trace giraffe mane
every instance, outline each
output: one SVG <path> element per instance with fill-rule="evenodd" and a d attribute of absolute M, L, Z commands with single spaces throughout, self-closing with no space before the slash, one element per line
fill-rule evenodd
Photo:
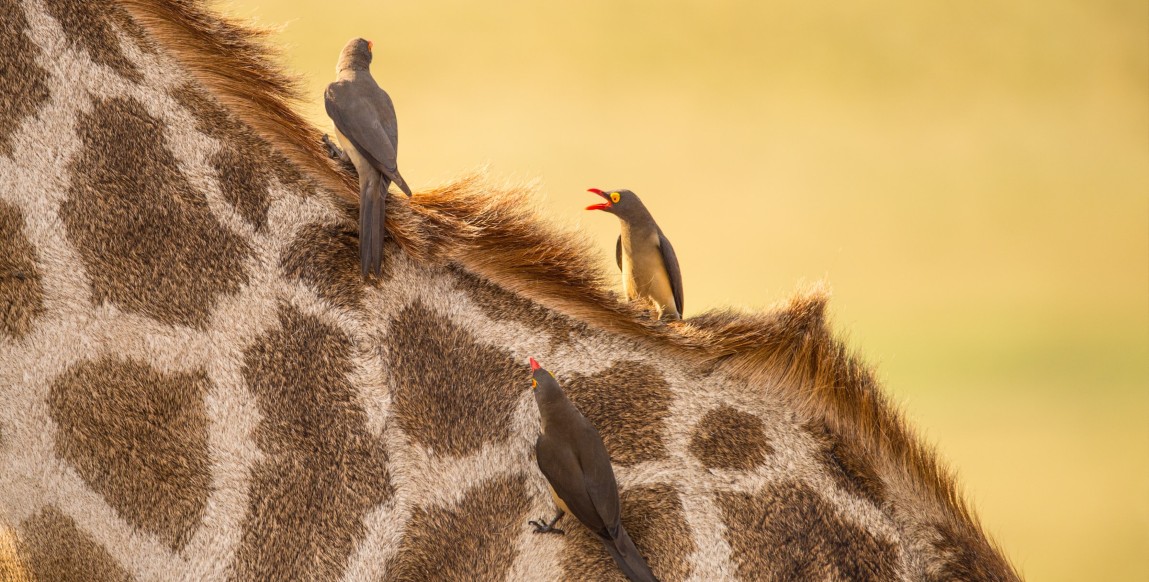
<path fill-rule="evenodd" d="M 827 317 L 828 289 L 820 283 L 763 312 L 749 313 L 731 309 L 713 310 L 691 317 L 682 324 L 658 324 L 639 308 L 618 300 L 614 280 L 602 270 L 597 253 L 581 234 L 560 230 L 534 212 L 531 189 L 520 185 L 497 185 L 477 173 L 415 194 L 414 198 L 392 197 L 386 219 L 389 234 L 406 253 L 417 260 L 454 263 L 507 290 L 594 327 L 618 333 L 711 370 L 719 370 L 760 385 L 769 381 L 796 410 L 820 421 L 887 469 L 886 475 L 905 475 L 905 482 L 894 484 L 935 500 L 957 536 L 988 539 L 958 490 L 954 474 L 904 420 L 901 411 L 880 389 L 873 371 L 833 333 Z M 358 202 L 357 181 L 330 159 L 321 143 L 322 131 L 305 121 L 295 108 L 304 98 L 298 78 L 277 64 L 280 51 L 267 44 L 271 31 L 223 18 L 197 0 L 115 0 L 222 105 L 323 189 L 347 205 Z M 988 547 L 975 543 L 976 558 L 994 562 L 1001 553 L 991 540 Z"/>

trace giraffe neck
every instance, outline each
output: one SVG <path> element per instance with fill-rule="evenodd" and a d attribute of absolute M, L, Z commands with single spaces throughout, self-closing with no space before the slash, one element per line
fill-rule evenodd
<path fill-rule="evenodd" d="M 548 512 L 551 502 L 532 458 L 535 407 L 522 385 L 529 353 L 563 370 L 565 395 L 597 429 L 615 465 L 626 528 L 660 579 L 810 578 L 911 579 L 979 572 L 1015 580 L 1009 565 L 976 524 L 927 450 L 916 444 L 865 368 L 824 327 L 824 295 L 803 295 L 777 310 L 747 317 L 708 313 L 676 328 L 649 322 L 602 287 L 577 235 L 557 233 L 517 203 L 530 193 L 471 177 L 388 204 L 395 234 L 378 285 L 364 286 L 358 275 L 354 180 L 325 158 L 319 134 L 286 106 L 287 83 L 245 33 L 193 4 L 135 0 L 104 3 L 47 0 L 10 6 L 0 38 L 1 89 L 21 96 L 0 102 L 0 257 L 11 276 L 0 281 L 6 312 L 0 327 L 0 540 L 16 539 L 14 556 L 0 552 L 0 570 L 18 569 L 34 580 L 66 579 L 81 570 L 87 579 L 417 579 L 432 571 L 446 579 L 535 579 L 540 570 L 573 580 L 615 576 L 611 559 L 577 532 L 548 544 L 536 544 L 526 520 Z M 228 71 L 252 71 L 239 84 Z"/>

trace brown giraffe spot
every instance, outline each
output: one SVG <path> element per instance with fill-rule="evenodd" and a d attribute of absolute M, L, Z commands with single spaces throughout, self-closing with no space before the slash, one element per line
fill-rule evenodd
<path fill-rule="evenodd" d="M 889 540 L 875 535 L 840 517 L 835 509 L 806 484 L 798 482 L 773 483 L 757 494 L 736 492 L 718 493 L 717 498 L 727 529 L 725 536 L 731 547 L 738 574 L 742 580 L 827 580 L 884 581 L 896 579 L 898 572 L 898 554 L 896 546 Z"/>
<path fill-rule="evenodd" d="M 224 144 L 211 158 L 211 162 L 217 173 L 217 179 L 222 195 L 246 221 L 259 231 L 266 226 L 268 207 L 268 183 L 267 176 L 257 165 L 250 155 L 237 149 L 234 144 Z"/>
<path fill-rule="evenodd" d="M 516 363 L 506 351 L 477 343 L 471 333 L 453 323 L 449 318 L 432 312 L 421 304 L 414 304 L 403 309 L 392 321 L 387 345 L 393 386 L 400 387 L 393 392 L 393 414 L 403 431 L 415 442 L 432 450 L 435 454 L 463 456 L 476 451 L 485 444 L 505 441 L 511 435 L 511 418 L 518 398 L 529 389 L 529 369 L 526 362 Z"/>
<path fill-rule="evenodd" d="M 692 572 L 688 558 L 696 549 L 685 519 L 679 495 L 672 486 L 664 484 L 628 488 L 621 493 L 622 522 L 639 551 L 658 578 L 666 582 L 687 579 Z M 602 541 L 580 524 L 574 516 L 566 516 L 563 520 L 567 543 L 562 560 L 565 580 L 615 580 L 622 582 L 627 580 L 604 547 Z"/>
<path fill-rule="evenodd" d="M 0 0 L 0 48 L 0 120 L 0 155 L 8 156 L 12 154 L 11 134 L 19 128 L 24 118 L 33 114 L 49 99 L 48 73 L 37 64 L 37 60 L 43 57 L 39 48 L 26 34 L 28 26 L 22 7 L 23 3 L 15 0 Z"/>
<path fill-rule="evenodd" d="M 207 442 L 208 423 L 202 398 L 212 385 L 204 372 L 162 373 L 140 362 L 110 358 L 81 362 L 60 375 L 52 384 L 49 400 L 51 418 L 57 423 L 56 454 L 73 466 L 82 479 L 127 521 L 150 532 L 176 552 L 189 540 L 202 517 L 211 488 Z"/>
<path fill-rule="evenodd" d="M 818 460 L 838 486 L 852 495 L 866 499 L 880 507 L 886 502 L 886 487 L 880 476 L 865 453 L 844 439 L 824 423 L 818 422 L 811 422 L 804 427 L 812 435 L 818 445 Z"/>
<path fill-rule="evenodd" d="M 351 340 L 339 330 L 285 305 L 279 309 L 280 328 L 266 334 L 245 351 L 243 375 L 257 402 L 262 419 L 255 432 L 255 440 L 265 457 L 253 470 L 248 511 L 244 521 L 242 539 L 235 558 L 235 577 L 239 580 L 338 580 L 353 549 L 365 533 L 364 514 L 393 496 L 384 443 L 367 431 L 367 417 L 347 376 L 353 369 Z"/>
<path fill-rule="evenodd" d="M 927 573 L 926 580 L 930 582 L 939 582 L 955 580 L 972 580 L 992 582 L 1003 582 L 1021 580 L 1002 556 L 979 532 L 974 531 L 963 534 L 951 524 L 936 524 L 935 528 L 938 538 L 933 542 L 933 546 L 943 560 L 939 571 Z"/>
<path fill-rule="evenodd" d="M 286 276 L 300 280 L 316 293 L 321 298 L 342 309 L 361 309 L 364 296 L 365 286 L 360 273 L 357 226 L 350 222 L 332 224 L 310 224 L 300 228 L 296 236 L 281 258 L 280 266 Z M 383 260 L 381 280 L 388 280 L 394 275 L 393 260 Z M 398 246 L 389 240 L 385 244 L 385 256 L 392 256 L 399 251 Z"/>
<path fill-rule="evenodd" d="M 242 264 L 250 251 L 248 244 L 223 227 L 211 213 L 203 193 L 192 188 L 178 169 L 177 161 L 165 145 L 162 122 L 150 116 L 137 100 L 119 98 L 97 101 L 91 113 L 80 114 L 78 132 L 84 146 L 68 169 L 76 177 L 59 212 L 91 280 L 94 301 L 115 303 L 126 311 L 143 313 L 165 323 L 205 327 L 218 296 L 235 293 L 248 280 Z"/>
<path fill-rule="evenodd" d="M 111 16 L 116 12 L 124 10 L 114 3 L 92 2 L 81 0 L 45 0 L 45 6 L 53 18 L 57 20 L 70 44 L 78 44 L 96 64 L 109 67 L 125 78 L 138 83 L 144 78 L 136 65 L 125 56 L 112 23 L 126 19 L 126 15 Z"/>
<path fill-rule="evenodd" d="M 467 294 L 470 299 L 492 320 L 507 320 L 517 322 L 532 330 L 543 330 L 556 341 L 566 341 L 572 333 L 587 331 L 584 325 L 558 313 L 547 309 L 519 295 L 512 293 L 457 266 L 452 266 L 451 270 L 456 277 L 456 286 Z"/>
<path fill-rule="evenodd" d="M 708 469 L 720 469 L 750 470 L 763 463 L 768 455 L 772 455 L 774 451 L 765 433 L 763 421 L 755 415 L 743 412 L 724 404 L 718 408 L 708 411 L 698 424 L 693 432 L 689 449 Z"/>
<path fill-rule="evenodd" d="M 457 504 L 451 507 L 415 508 L 406 526 L 406 530 L 396 554 L 387 565 L 383 582 L 397 582 L 433 580 L 503 580 L 518 553 L 516 547 L 527 518 L 528 496 L 521 475 L 490 481 L 469 490 Z"/>
<path fill-rule="evenodd" d="M 48 507 L 23 522 L 20 529 L 20 548 L 23 561 L 29 572 L 31 580 L 62 582 L 99 582 L 128 581 L 133 579 L 113 557 L 88 534 L 77 527 L 73 520 L 53 507 Z"/>
<path fill-rule="evenodd" d="M 219 150 L 211 156 L 209 162 L 216 171 L 217 181 L 222 195 L 244 219 L 258 229 L 262 229 L 266 224 L 269 201 L 268 190 L 272 160 L 267 146 L 210 97 L 191 84 L 186 84 L 170 92 L 171 96 L 195 117 L 197 130 L 219 141 Z"/>
<path fill-rule="evenodd" d="M 669 415 L 669 407 L 673 396 L 661 374 L 650 365 L 636 361 L 616 362 L 603 372 L 588 376 L 573 374 L 563 384 L 565 393 L 581 412 L 597 428 L 614 463 L 624 465 L 665 458 L 667 453 L 663 438 L 665 420 Z"/>
<path fill-rule="evenodd" d="M 24 220 L 19 208 L 0 201 L 0 332 L 18 339 L 24 336 L 31 330 L 34 319 L 43 312 L 43 290 L 33 248 L 22 232 Z"/>

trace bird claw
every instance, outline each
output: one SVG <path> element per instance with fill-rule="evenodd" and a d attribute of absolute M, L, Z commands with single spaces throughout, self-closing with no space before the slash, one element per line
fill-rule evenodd
<path fill-rule="evenodd" d="M 331 140 L 328 134 L 324 134 L 322 140 L 327 150 L 328 156 L 340 163 L 344 170 L 350 172 L 358 172 L 347 153 Z"/>
<path fill-rule="evenodd" d="M 534 533 L 538 534 L 553 533 L 564 535 L 565 531 L 559 528 L 555 527 L 553 523 L 549 524 L 544 521 L 546 520 L 531 520 L 527 523 L 535 527 Z"/>
<path fill-rule="evenodd" d="M 322 140 L 327 149 L 329 157 L 336 159 L 341 159 L 343 153 L 341 149 L 333 142 L 328 134 L 324 134 Z"/>

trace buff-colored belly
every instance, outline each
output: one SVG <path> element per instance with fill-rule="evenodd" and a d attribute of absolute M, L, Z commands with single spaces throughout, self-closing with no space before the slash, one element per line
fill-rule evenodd
<path fill-rule="evenodd" d="M 548 481 L 548 488 L 556 506 L 564 512 L 571 513 L 565 502 L 559 497 L 551 486 Z"/>
<path fill-rule="evenodd" d="M 350 159 L 358 172 L 363 172 L 367 162 L 359 153 L 357 149 L 352 144 L 350 140 L 336 128 L 335 132 L 338 143 Z"/>
<path fill-rule="evenodd" d="M 623 253 L 622 269 L 623 287 L 628 299 L 650 298 L 662 312 L 677 313 L 673 292 L 666 269 L 657 245 L 657 234 L 643 246 L 648 251 L 637 253 Z"/>

